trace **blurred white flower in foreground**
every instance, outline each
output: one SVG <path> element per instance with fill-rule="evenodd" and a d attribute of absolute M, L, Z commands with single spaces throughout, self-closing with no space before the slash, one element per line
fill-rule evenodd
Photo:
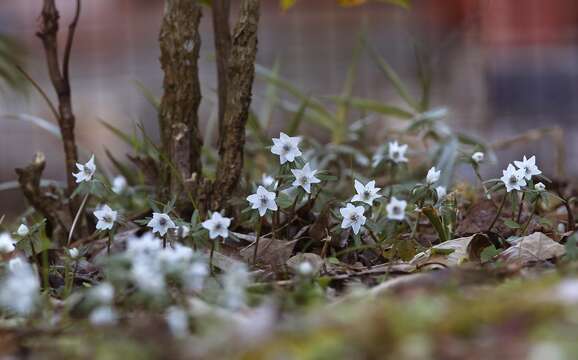
<path fill-rule="evenodd" d="M 98 326 L 112 325 L 116 324 L 118 319 L 118 315 L 112 307 L 107 305 L 108 306 L 100 306 L 96 308 L 90 313 L 89 320 L 93 325 Z"/>
<path fill-rule="evenodd" d="M 105 204 L 92 213 L 96 217 L 98 221 L 96 225 L 96 230 L 108 230 L 112 229 L 117 218 L 118 213 L 110 208 L 109 206 Z"/>
<path fill-rule="evenodd" d="M 246 296 L 245 291 L 250 282 L 250 276 L 246 265 L 239 263 L 235 263 L 226 273 L 223 278 L 223 284 L 222 303 L 228 308 L 236 310 L 245 306 L 246 302 Z"/>
<path fill-rule="evenodd" d="M 89 297 L 93 300 L 101 304 L 109 304 L 113 302 L 115 292 L 114 287 L 109 282 L 104 282 L 90 289 L 88 292 Z"/>
<path fill-rule="evenodd" d="M 273 186 L 273 188 L 274 190 L 277 186 L 275 179 L 275 178 L 267 174 L 263 173 L 261 179 L 261 185 L 265 186 L 263 187 L 268 187 Z"/>
<path fill-rule="evenodd" d="M 295 158 L 302 155 L 301 151 L 300 151 L 298 146 L 301 140 L 301 137 L 290 137 L 281 131 L 279 138 L 273 138 L 272 140 L 274 145 L 272 146 L 271 151 L 274 154 L 279 156 L 281 165 L 287 162 L 294 162 Z"/>
<path fill-rule="evenodd" d="M 77 259 L 79 256 L 80 252 L 78 248 L 71 248 L 68 250 L 69 256 L 73 259 Z"/>
<path fill-rule="evenodd" d="M 197 261 L 192 263 L 188 269 L 184 272 L 183 277 L 184 283 L 187 290 L 197 292 L 202 290 L 206 279 L 209 274 L 209 270 L 207 265 L 201 261 Z"/>
<path fill-rule="evenodd" d="M 88 182 L 89 181 L 91 180 L 96 170 L 95 160 L 94 159 L 94 155 L 92 155 L 88 162 L 84 164 L 76 163 L 76 166 L 79 171 L 78 173 L 73 173 L 73 175 L 76 179 L 76 183 L 80 183 L 84 181 Z"/>
<path fill-rule="evenodd" d="M 188 313 L 183 309 L 176 306 L 172 306 L 167 309 L 165 316 L 165 319 L 170 329 L 172 334 L 177 337 L 185 337 L 189 332 L 189 324 Z"/>
<path fill-rule="evenodd" d="M 153 233 L 157 232 L 159 235 L 164 236 L 168 230 L 176 228 L 175 224 L 167 214 L 161 213 L 153 213 L 152 219 L 148 222 L 147 226 L 151 228 Z"/>
<path fill-rule="evenodd" d="M 40 286 L 37 273 L 31 264 L 22 259 L 12 259 L 9 264 L 8 271 L 5 277 L 0 284 L 0 307 L 16 313 L 20 315 L 28 315 L 33 311 L 38 301 L 39 296 Z"/>
<path fill-rule="evenodd" d="M 15 250 L 15 246 L 14 246 L 16 242 L 9 233 L 3 233 L 1 234 L 0 235 L 0 253 L 9 253 Z"/>

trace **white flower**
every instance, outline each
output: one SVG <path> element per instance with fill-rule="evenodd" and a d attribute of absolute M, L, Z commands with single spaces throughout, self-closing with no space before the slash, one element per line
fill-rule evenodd
<path fill-rule="evenodd" d="M 109 306 L 99 306 L 92 311 L 89 316 L 89 320 L 92 325 L 99 326 L 112 325 L 116 324 L 118 318 L 117 314 L 113 308 Z"/>
<path fill-rule="evenodd" d="M 435 189 L 436 191 L 438 200 L 442 199 L 443 198 L 447 195 L 447 189 L 443 186 L 439 186 Z"/>
<path fill-rule="evenodd" d="M 472 154 L 471 158 L 474 162 L 478 164 L 484 161 L 485 155 L 483 152 L 474 152 L 476 153 Z"/>
<path fill-rule="evenodd" d="M 21 224 L 18 228 L 16 232 L 16 234 L 22 237 L 24 237 L 28 235 L 30 231 L 29 232 L 29 228 L 24 224 Z"/>
<path fill-rule="evenodd" d="M 382 197 L 378 193 L 382 188 L 375 188 L 375 181 L 373 180 L 364 185 L 356 179 L 354 182 L 354 187 L 357 193 L 358 194 L 354 195 L 351 201 L 354 202 L 362 202 L 366 203 L 371 206 L 376 199 Z"/>
<path fill-rule="evenodd" d="M 189 226 L 185 225 L 179 225 L 177 229 L 177 234 L 179 238 L 186 238 L 190 234 L 190 230 Z"/>
<path fill-rule="evenodd" d="M 127 244 L 127 248 L 126 252 L 129 258 L 135 258 L 148 255 L 155 254 L 162 248 L 162 244 L 161 240 L 155 237 L 153 233 L 148 232 L 139 237 L 133 236 L 128 239 Z"/>
<path fill-rule="evenodd" d="M 1 234 L 0 235 L 0 253 L 9 253 L 15 250 L 15 246 L 14 246 L 16 242 L 9 233 L 3 233 Z"/>
<path fill-rule="evenodd" d="M 113 211 L 109 206 L 105 204 L 92 213 L 96 217 L 98 221 L 96 225 L 96 230 L 108 230 L 112 229 L 117 218 L 117 211 Z"/>
<path fill-rule="evenodd" d="M 9 270 L 6 276 L 0 284 L 0 307 L 16 313 L 20 315 L 28 315 L 33 311 L 37 303 L 40 289 L 40 285 L 37 272 L 29 263 L 22 259 L 18 260 L 14 259 L 9 262 Z"/>
<path fill-rule="evenodd" d="M 521 190 L 522 187 L 526 186 L 525 175 L 525 169 L 520 169 L 516 170 L 512 164 L 509 164 L 506 170 L 503 170 L 503 176 L 499 179 L 505 184 L 507 192 L 511 192 L 513 190 Z"/>
<path fill-rule="evenodd" d="M 96 167 L 94 159 L 94 155 L 92 155 L 89 161 L 83 165 L 79 163 L 76 163 L 76 166 L 79 171 L 78 173 L 73 173 L 73 175 L 76 179 L 76 183 L 79 183 L 85 181 L 90 181 L 92 178 L 96 170 Z"/>
<path fill-rule="evenodd" d="M 112 182 L 112 191 L 117 194 L 120 194 L 126 189 L 127 185 L 127 181 L 125 177 L 121 175 L 119 175 L 114 178 Z"/>
<path fill-rule="evenodd" d="M 78 258 L 80 253 L 78 248 L 71 248 L 67 251 L 69 252 L 69 256 L 73 259 L 74 259 Z"/>
<path fill-rule="evenodd" d="M 319 183 L 321 180 L 315 177 L 317 170 L 311 170 L 309 163 L 306 163 L 302 169 L 290 169 L 295 178 L 294 182 L 291 184 L 296 187 L 300 186 L 308 193 L 310 193 L 311 185 L 314 184 Z"/>
<path fill-rule="evenodd" d="M 223 282 L 222 303 L 230 309 L 237 310 L 246 305 L 246 296 L 245 291 L 250 282 L 250 275 L 246 265 L 242 263 L 235 263 L 226 273 L 223 278 Z"/>
<path fill-rule="evenodd" d="M 179 272 L 185 269 L 188 265 L 193 257 L 193 250 L 189 247 L 177 243 L 172 247 L 167 247 L 160 250 L 155 254 L 157 258 L 152 260 L 159 263 L 161 270 L 168 273 L 172 273 Z"/>
<path fill-rule="evenodd" d="M 187 312 L 183 309 L 176 306 L 172 306 L 167 309 L 167 311 L 165 315 L 165 319 L 170 329 L 172 334 L 177 337 L 182 337 L 186 336 L 189 332 L 189 325 L 188 316 Z"/>
<path fill-rule="evenodd" d="M 351 227 L 355 235 L 360 231 L 361 226 L 365 225 L 366 219 L 364 215 L 365 208 L 362 206 L 355 206 L 349 203 L 345 207 L 340 209 L 340 212 L 343 217 L 341 228 L 344 229 Z"/>
<path fill-rule="evenodd" d="M 228 228 L 231 223 L 231 218 L 224 217 L 218 212 L 213 212 L 210 219 L 206 220 L 202 223 L 202 227 L 209 231 L 209 235 L 210 239 L 214 239 L 220 236 L 224 239 L 228 237 L 229 233 Z"/>
<path fill-rule="evenodd" d="M 405 217 L 405 211 L 407 204 L 407 202 L 403 200 L 398 200 L 397 198 L 393 197 L 392 197 L 390 201 L 386 207 L 387 214 L 387 218 L 391 220 L 395 220 L 400 221 L 404 219 Z"/>
<path fill-rule="evenodd" d="M 430 168 L 427 174 L 426 179 L 427 184 L 431 185 L 437 182 L 440 178 L 441 170 L 436 170 L 435 166 L 431 168 Z"/>
<path fill-rule="evenodd" d="M 404 162 L 408 162 L 408 160 L 405 156 L 408 146 L 407 144 L 399 145 L 397 141 L 394 141 L 389 143 L 389 147 L 388 152 L 389 159 L 398 164 Z"/>
<path fill-rule="evenodd" d="M 535 156 L 531 156 L 528 160 L 524 154 L 523 160 L 521 161 L 514 161 L 514 163 L 517 168 L 523 172 L 525 180 L 531 180 L 532 176 L 541 174 L 543 172 L 537 167 L 536 163 L 536 159 Z"/>
<path fill-rule="evenodd" d="M 546 187 L 542 182 L 537 182 L 539 183 L 536 183 L 534 187 L 537 191 L 541 192 L 545 191 Z"/>
<path fill-rule="evenodd" d="M 276 190 L 277 184 L 275 178 L 269 175 L 264 173 L 261 178 L 261 185 L 265 186 L 263 187 L 268 187 L 272 186 L 274 190 L 275 188 Z"/>
<path fill-rule="evenodd" d="M 151 228 L 153 233 L 158 232 L 160 236 L 164 236 L 168 230 L 176 228 L 175 224 L 170 218 L 167 214 L 161 213 L 153 213 L 152 219 L 148 222 L 147 226 Z"/>
<path fill-rule="evenodd" d="M 157 259 L 150 259 L 146 256 L 141 258 L 133 259 L 131 271 L 131 276 L 137 287 L 144 292 L 151 294 L 160 294 L 164 292 L 165 288 L 165 275 L 161 267 L 160 261 Z"/>
<path fill-rule="evenodd" d="M 91 288 L 88 293 L 89 297 L 95 301 L 101 304 L 110 304 L 114 300 L 114 296 L 115 292 L 114 288 L 111 284 L 107 282 L 103 282 L 96 286 Z"/>
<path fill-rule="evenodd" d="M 565 279 L 560 282 L 557 287 L 556 292 L 557 297 L 562 301 L 568 304 L 578 304 L 578 279 L 571 278 L 573 279 Z"/>
<path fill-rule="evenodd" d="M 247 201 L 252 205 L 252 209 L 258 209 L 260 216 L 264 216 L 267 210 L 277 211 L 278 207 L 275 201 L 276 196 L 274 192 L 270 192 L 266 190 L 263 186 L 259 186 L 255 194 L 253 194 L 247 197 Z"/>
<path fill-rule="evenodd" d="M 20 257 L 16 257 L 14 258 L 13 258 L 8 261 L 8 269 L 11 271 L 18 271 L 21 266 L 27 266 L 28 264 L 27 262 Z"/>
<path fill-rule="evenodd" d="M 304 276 L 308 276 L 311 275 L 314 270 L 312 264 L 308 261 L 304 261 L 299 264 L 297 269 L 300 275 Z"/>
<path fill-rule="evenodd" d="M 280 164 L 284 164 L 286 162 L 294 162 L 295 158 L 302 155 L 302 154 L 298 147 L 301 137 L 290 137 L 281 131 L 279 138 L 273 138 L 272 140 L 274 145 L 272 146 L 271 151 L 274 155 L 279 155 L 280 159 Z"/>
<path fill-rule="evenodd" d="M 197 292 L 203 289 L 204 283 L 206 278 L 209 274 L 208 266 L 204 263 L 199 261 L 195 261 L 183 274 L 183 279 L 185 286 L 188 290 Z"/>

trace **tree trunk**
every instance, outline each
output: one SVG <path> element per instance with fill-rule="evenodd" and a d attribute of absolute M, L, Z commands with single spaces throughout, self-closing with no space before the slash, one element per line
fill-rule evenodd
<path fill-rule="evenodd" d="M 162 150 L 167 159 L 160 159 L 163 165 L 161 187 L 164 192 L 162 197 L 166 200 L 172 194 L 178 194 L 183 192 L 183 186 L 190 186 L 189 181 L 194 173 L 200 175 L 202 169 L 201 160 L 202 139 L 198 127 L 198 110 L 201 99 L 201 93 L 198 72 L 198 61 L 201 42 L 199 31 L 199 26 L 202 14 L 201 5 L 195 0 L 167 0 L 159 37 L 161 53 L 160 61 L 164 74 L 164 91 L 161 101 L 159 112 L 159 120 L 161 133 Z"/>
<path fill-rule="evenodd" d="M 230 52 L 227 64 L 227 101 L 224 114 L 223 130 L 219 135 L 219 157 L 216 179 L 212 186 L 210 207 L 215 210 L 221 209 L 232 195 L 240 180 L 244 161 L 245 128 L 248 117 L 252 94 L 252 86 L 254 77 L 257 48 L 257 36 L 260 2 L 259 0 L 243 0 L 238 21 L 233 32 Z"/>

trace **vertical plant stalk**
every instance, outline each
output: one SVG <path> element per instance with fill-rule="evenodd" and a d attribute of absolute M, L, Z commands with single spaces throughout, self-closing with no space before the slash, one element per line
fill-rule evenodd
<path fill-rule="evenodd" d="M 67 176 L 67 191 L 70 196 L 76 187 L 76 181 L 72 174 L 75 170 L 75 165 L 78 159 L 77 149 L 74 135 L 75 119 L 72 107 L 71 94 L 71 90 L 69 78 L 69 71 L 70 57 L 76 29 L 80 15 L 81 7 L 81 0 L 76 0 L 76 10 L 73 20 L 69 25 L 62 63 L 62 69 L 60 66 L 57 37 L 59 28 L 59 18 L 60 16 L 55 4 L 55 0 L 44 0 L 43 9 L 40 18 L 40 28 L 36 34 L 41 40 L 44 48 L 49 75 L 53 87 L 57 95 L 58 101 L 58 117 L 57 119 L 61 133 L 64 151 Z"/>
<path fill-rule="evenodd" d="M 245 128 L 248 117 L 252 94 L 252 86 L 254 78 L 257 47 L 257 35 L 260 7 L 260 0 L 242 0 L 239 17 L 232 36 L 227 72 L 227 101 L 224 113 L 223 131 L 219 133 L 219 161 L 217 167 L 216 179 L 212 185 L 210 204 L 213 209 L 220 209 L 230 197 L 239 183 L 243 166 L 245 137 Z"/>
<path fill-rule="evenodd" d="M 227 74 L 228 64 L 231 42 L 231 35 L 229 19 L 230 15 L 230 0 L 213 0 L 212 5 L 212 15 L 214 35 L 214 42 L 216 55 L 217 71 L 218 107 L 218 122 L 219 133 L 222 134 L 224 130 L 224 118 L 227 101 Z"/>
<path fill-rule="evenodd" d="M 263 217 L 260 217 L 258 222 L 256 236 L 255 245 L 253 257 L 253 265 L 256 265 L 258 253 L 259 242 L 261 234 L 263 222 Z"/>
<path fill-rule="evenodd" d="M 504 194 L 504 195 L 501 202 L 496 214 L 489 227 L 487 231 L 488 232 L 490 232 L 493 228 L 499 217 L 502 211 L 506 201 L 507 195 L 508 194 Z"/>
<path fill-rule="evenodd" d="M 201 5 L 197 1 L 185 0 L 166 0 L 164 13 L 159 38 L 161 54 L 160 61 L 164 76 L 163 86 L 164 90 L 159 110 L 159 122 L 161 133 L 162 151 L 168 160 L 169 164 L 163 164 L 162 174 L 163 198 L 169 199 L 171 194 L 182 193 L 182 186 L 178 180 L 179 177 L 186 181 L 191 178 L 193 173 L 201 174 L 201 156 L 202 140 L 198 126 L 198 110 L 201 100 L 201 93 L 198 69 L 198 63 L 201 40 L 199 32 L 199 26 L 202 15 Z M 178 176 L 173 176 L 172 171 L 178 171 Z"/>

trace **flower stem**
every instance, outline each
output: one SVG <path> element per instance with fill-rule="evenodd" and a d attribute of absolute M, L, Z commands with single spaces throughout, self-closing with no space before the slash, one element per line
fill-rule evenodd
<path fill-rule="evenodd" d="M 517 220 L 517 221 L 515 222 L 520 223 L 521 219 L 522 212 L 523 210 L 524 202 L 526 194 L 525 192 L 524 192 L 521 199 L 518 211 Z"/>
<path fill-rule="evenodd" d="M 504 195 L 501 202 L 497 212 L 487 231 L 490 232 L 494 226 L 500 215 L 502 211 L 506 201 L 507 196 L 505 193 Z"/>
<path fill-rule="evenodd" d="M 261 233 L 262 223 L 262 216 L 259 220 L 257 227 L 257 230 L 255 244 L 253 258 L 253 265 L 255 265 L 257 260 L 258 251 L 259 241 Z M 274 235 L 274 230 L 273 233 Z"/>
<path fill-rule="evenodd" d="M 533 209 L 530 215 L 524 225 L 519 234 L 520 236 L 524 236 L 528 227 L 536 213 L 537 212 L 539 197 L 537 197 L 535 201 L 533 203 Z"/>
<path fill-rule="evenodd" d="M 216 242 L 217 241 L 213 241 L 215 240 L 211 241 L 211 245 L 209 261 L 209 266 L 211 274 L 213 274 L 214 270 L 213 269 L 213 259 L 215 250 Z"/>

